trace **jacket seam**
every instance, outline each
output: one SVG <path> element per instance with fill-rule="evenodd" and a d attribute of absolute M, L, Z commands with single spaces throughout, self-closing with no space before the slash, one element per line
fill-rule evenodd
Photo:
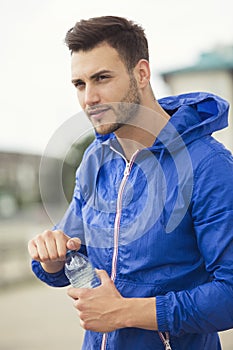
<path fill-rule="evenodd" d="M 199 175 L 204 168 L 206 168 L 206 162 L 210 161 L 211 160 L 215 157 L 223 158 L 228 159 L 225 154 L 225 152 L 221 151 L 216 151 L 212 146 L 211 148 L 212 152 L 208 156 L 204 157 L 198 165 L 195 171 L 194 175 L 194 179 L 197 180 L 199 176 Z"/>

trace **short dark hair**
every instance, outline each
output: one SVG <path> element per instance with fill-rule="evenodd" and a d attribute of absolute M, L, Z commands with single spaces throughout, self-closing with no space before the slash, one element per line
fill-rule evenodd
<path fill-rule="evenodd" d="M 77 52 L 81 50 L 86 51 L 90 50 L 102 43 L 106 42 L 108 44 L 116 50 L 130 72 L 134 68 L 140 59 L 145 59 L 149 61 L 148 44 L 143 28 L 134 22 L 121 17 L 113 16 L 101 16 L 84 20 L 84 19 L 76 23 L 75 26 L 68 31 L 65 38 L 65 43 L 72 52 Z"/>

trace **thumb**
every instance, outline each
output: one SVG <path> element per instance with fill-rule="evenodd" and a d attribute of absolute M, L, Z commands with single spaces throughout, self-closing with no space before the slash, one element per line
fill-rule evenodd
<path fill-rule="evenodd" d="M 81 240 L 78 238 L 72 238 L 68 240 L 66 244 L 67 248 L 67 249 L 72 250 L 79 250 L 81 245 Z"/>
<path fill-rule="evenodd" d="M 96 272 L 101 282 L 101 284 L 105 284 L 111 282 L 111 280 L 108 274 L 105 270 L 100 270 L 96 269 Z"/>

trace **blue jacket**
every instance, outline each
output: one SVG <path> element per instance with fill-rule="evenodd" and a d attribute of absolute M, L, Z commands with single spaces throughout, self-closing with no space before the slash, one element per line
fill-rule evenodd
<path fill-rule="evenodd" d="M 162 107 L 171 115 L 171 119 L 160 133 L 153 146 L 136 152 L 128 164 L 114 135 L 98 136 L 86 151 L 82 162 L 76 173 L 76 184 L 72 201 L 64 217 L 56 227 L 71 236 L 79 236 L 83 242 L 82 251 L 88 255 L 95 268 L 106 270 L 113 280 L 120 293 L 125 297 L 147 297 L 156 296 L 156 306 L 159 332 L 133 328 L 121 329 L 104 335 L 89 331 L 85 334 L 83 349 L 90 350 L 106 349 L 111 350 L 162 350 L 166 349 L 164 339 L 169 338 L 172 350 L 214 350 L 221 349 L 217 331 L 233 328 L 233 159 L 230 153 L 210 135 L 215 131 L 227 126 L 228 105 L 226 101 L 214 95 L 206 93 L 192 93 L 184 95 L 169 97 L 159 100 Z M 41 280 L 52 286 L 63 286 L 69 284 L 62 270 L 54 275 L 46 273 L 38 262 L 33 261 L 32 265 L 35 273 Z"/>

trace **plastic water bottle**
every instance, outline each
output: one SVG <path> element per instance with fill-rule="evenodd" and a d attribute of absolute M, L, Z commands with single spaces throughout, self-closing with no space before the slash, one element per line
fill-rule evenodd
<path fill-rule="evenodd" d="M 73 287 L 80 288 L 94 288 L 100 285 L 100 280 L 96 273 L 95 269 L 93 267 L 86 256 L 82 254 L 77 251 L 68 251 L 66 255 L 65 272 L 66 275 L 70 282 Z"/>

